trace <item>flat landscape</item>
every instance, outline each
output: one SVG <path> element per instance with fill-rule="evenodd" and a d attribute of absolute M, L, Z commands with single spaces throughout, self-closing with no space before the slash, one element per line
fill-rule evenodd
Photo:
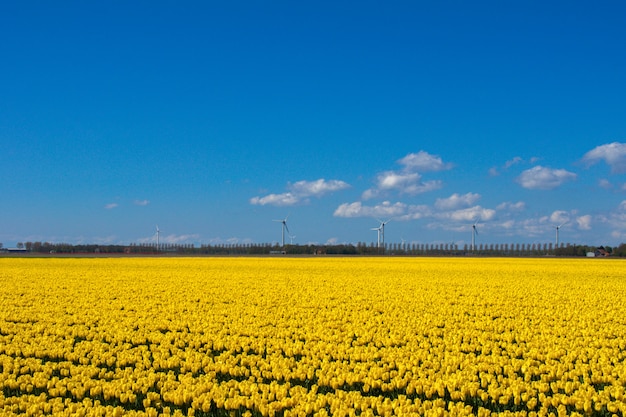
<path fill-rule="evenodd" d="M 486 416 L 492 414 L 618 416 L 626 415 L 626 264 L 623 260 L 508 258 L 0 258 L 0 415 L 127 415 L 242 416 L 463 415 Z"/>

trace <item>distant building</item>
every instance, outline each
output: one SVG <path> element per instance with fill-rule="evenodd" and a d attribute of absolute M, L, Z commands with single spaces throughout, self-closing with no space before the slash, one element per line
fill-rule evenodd
<path fill-rule="evenodd" d="M 6 248 L 3 250 L 9 253 L 25 253 L 29 252 L 29 250 L 25 248 Z"/>
<path fill-rule="evenodd" d="M 595 254 L 596 257 L 603 257 L 611 255 L 605 250 L 606 249 L 602 246 L 601 246 L 596 249 Z"/>
<path fill-rule="evenodd" d="M 603 246 L 599 246 L 594 252 L 587 252 L 586 255 L 588 257 L 606 257 L 610 256 L 610 253 L 606 251 L 606 250 Z"/>

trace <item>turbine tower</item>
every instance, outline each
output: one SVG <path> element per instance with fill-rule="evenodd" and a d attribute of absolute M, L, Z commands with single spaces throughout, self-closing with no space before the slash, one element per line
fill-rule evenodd
<path fill-rule="evenodd" d="M 380 224 L 381 231 L 382 243 L 384 249 L 385 243 L 385 225 L 391 221 L 391 219 L 390 219 L 386 221 L 377 220 L 381 223 Z"/>
<path fill-rule="evenodd" d="M 472 241 L 471 245 L 472 253 L 475 249 L 475 240 L 476 236 L 478 233 L 477 227 L 478 221 L 476 221 L 472 226 Z"/>
<path fill-rule="evenodd" d="M 283 249 L 285 245 L 285 229 L 289 234 L 290 232 L 287 226 L 287 219 L 289 216 L 288 214 L 284 219 L 280 220 L 274 220 L 272 221 L 279 222 L 282 224 L 282 238 L 281 242 Z"/>
<path fill-rule="evenodd" d="M 381 236 L 382 226 L 380 226 L 376 228 L 371 228 L 371 230 L 376 231 L 377 231 L 377 247 L 379 250 L 381 241 Z"/>
<path fill-rule="evenodd" d="M 160 244 L 159 240 L 160 234 L 160 230 L 157 224 L 156 226 L 156 233 L 157 247 L 157 251 L 159 250 L 159 246 Z"/>
<path fill-rule="evenodd" d="M 559 244 L 559 231 L 561 227 L 567 223 L 567 221 L 557 226 L 555 226 L 556 232 L 556 248 L 558 248 Z"/>
<path fill-rule="evenodd" d="M 378 236 L 377 247 L 380 248 L 381 246 L 381 241 L 384 249 L 385 238 L 384 237 L 384 233 L 385 225 L 391 221 L 391 219 L 384 221 L 378 220 L 380 223 L 379 227 L 370 229 L 372 230 L 376 230 L 378 232 Z"/>

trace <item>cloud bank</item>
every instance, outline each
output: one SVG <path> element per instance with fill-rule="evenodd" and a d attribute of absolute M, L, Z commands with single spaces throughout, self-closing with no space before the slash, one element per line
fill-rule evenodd
<path fill-rule="evenodd" d="M 611 143 L 598 146 L 585 154 L 582 159 L 582 162 L 589 166 L 594 165 L 602 161 L 609 165 L 612 173 L 622 173 L 626 172 L 626 143 L 613 142 Z"/>
<path fill-rule="evenodd" d="M 441 180 L 436 180 L 422 181 L 422 177 L 421 173 L 448 170 L 452 168 L 454 164 L 445 162 L 438 156 L 432 155 L 424 151 L 420 151 L 416 153 L 410 153 L 396 162 L 403 167 L 401 170 L 388 170 L 377 174 L 375 182 L 375 186 L 363 192 L 361 199 L 366 200 L 382 197 L 385 198 L 391 193 L 413 196 L 442 188 L 443 184 Z"/>
<path fill-rule="evenodd" d="M 558 187 L 566 182 L 575 180 L 578 176 L 576 174 L 563 169 L 553 169 L 541 166 L 536 166 L 524 171 L 517 177 L 517 181 L 523 188 L 535 190 L 550 190 Z"/>
<path fill-rule="evenodd" d="M 350 187 L 348 183 L 338 180 L 329 180 L 320 179 L 313 181 L 299 181 L 287 186 L 289 191 L 281 194 L 269 194 L 263 197 L 257 196 L 250 199 L 249 202 L 254 205 L 291 206 L 302 203 L 309 203 L 309 197 L 321 197 L 329 193 L 346 189 Z"/>
<path fill-rule="evenodd" d="M 399 164 L 404 166 L 406 170 L 421 172 L 429 172 L 447 170 L 453 167 L 453 163 L 444 163 L 442 159 L 438 156 L 429 154 L 429 153 L 422 150 L 416 153 L 411 153 L 397 161 Z"/>

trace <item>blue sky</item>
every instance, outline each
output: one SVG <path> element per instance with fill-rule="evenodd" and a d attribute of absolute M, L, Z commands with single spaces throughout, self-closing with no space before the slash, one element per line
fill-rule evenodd
<path fill-rule="evenodd" d="M 6 2 L 0 8 L 0 237 L 5 246 L 27 241 L 111 244 L 154 241 L 158 223 L 162 242 L 203 244 L 279 242 L 282 226 L 273 220 L 286 218 L 295 244 L 375 242 L 378 220 L 392 219 L 386 228 L 386 242 L 469 243 L 472 223 L 479 221 L 477 243 L 553 243 L 557 224 L 562 242 L 616 245 L 626 240 L 626 5 L 622 1 L 570 2 L 412 2 L 246 2 L 48 2 Z"/>

